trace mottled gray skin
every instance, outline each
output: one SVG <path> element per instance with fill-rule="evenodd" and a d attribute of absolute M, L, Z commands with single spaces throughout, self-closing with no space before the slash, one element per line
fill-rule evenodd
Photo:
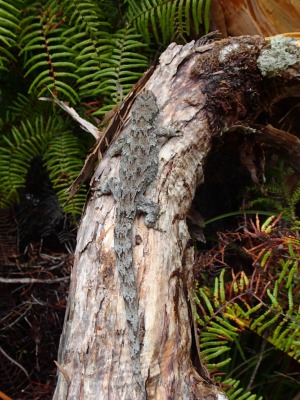
<path fill-rule="evenodd" d="M 133 224 L 137 211 L 145 213 L 145 224 L 149 227 L 153 227 L 159 214 L 159 205 L 152 201 L 145 198 L 144 193 L 149 185 L 155 180 L 158 170 L 158 158 L 160 147 L 158 143 L 158 136 L 178 136 L 172 129 L 157 132 L 155 122 L 159 111 L 155 96 L 148 90 L 138 95 L 132 109 L 131 123 L 132 127 L 129 133 L 117 143 L 112 151 L 112 155 L 120 154 L 120 161 L 119 180 L 112 178 L 100 188 L 101 193 L 112 193 L 117 202 L 114 232 L 114 248 L 116 253 L 117 265 L 125 305 L 132 362 L 133 366 L 133 372 L 140 390 L 142 400 L 147 399 L 144 381 L 141 373 L 140 356 L 138 301 L 136 274 L 133 263 Z"/>

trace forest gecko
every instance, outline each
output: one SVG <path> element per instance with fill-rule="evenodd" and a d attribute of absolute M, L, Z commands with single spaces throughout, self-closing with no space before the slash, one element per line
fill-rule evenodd
<path fill-rule="evenodd" d="M 165 128 L 160 131 L 156 130 L 156 120 L 159 110 L 155 96 L 151 90 L 146 90 L 138 95 L 132 108 L 131 122 L 132 126 L 129 133 L 117 141 L 111 150 L 111 156 L 120 155 L 119 179 L 112 178 L 100 186 L 100 193 L 105 194 L 112 193 L 117 203 L 114 230 L 114 246 L 123 299 L 124 298 L 131 355 L 133 366 L 133 373 L 141 393 L 140 400 L 147 399 L 144 381 L 141 372 L 140 355 L 138 301 L 136 273 L 133 262 L 133 224 L 137 212 L 145 212 L 145 225 L 152 228 L 157 220 L 160 209 L 158 204 L 144 197 L 144 193 L 150 184 L 155 180 L 158 170 L 160 146 L 158 140 L 159 136 L 173 137 L 179 135 L 174 128 Z"/>

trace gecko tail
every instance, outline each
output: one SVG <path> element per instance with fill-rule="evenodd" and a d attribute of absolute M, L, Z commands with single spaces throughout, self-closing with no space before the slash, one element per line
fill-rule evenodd
<path fill-rule="evenodd" d="M 142 375 L 141 370 L 140 353 L 141 347 L 139 337 L 139 332 L 138 325 L 139 327 L 138 314 L 138 301 L 137 296 L 134 302 L 130 302 L 130 306 L 128 307 L 126 306 L 127 321 L 128 331 L 128 336 L 130 347 L 130 351 L 132 363 L 132 368 L 133 374 L 140 391 L 140 395 L 139 400 L 146 400 L 147 396 L 146 397 L 145 381 Z"/>

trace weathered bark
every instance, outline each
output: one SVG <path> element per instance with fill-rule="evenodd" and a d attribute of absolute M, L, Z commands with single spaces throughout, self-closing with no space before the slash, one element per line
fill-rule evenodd
<path fill-rule="evenodd" d="M 267 90 L 257 65 L 257 59 L 266 43 L 259 36 L 219 41 L 201 46 L 193 42 L 183 46 L 171 44 L 160 58 L 160 64 L 146 85 L 157 97 L 160 110 L 159 126 L 175 125 L 182 133 L 182 137 L 172 138 L 164 144 L 160 153 L 160 164 L 157 181 L 145 194 L 159 203 L 161 209 L 157 230 L 145 228 L 142 215 L 137 217 L 134 226 L 134 256 L 139 296 L 140 331 L 142 372 L 149 399 L 226 399 L 220 389 L 206 382 L 198 373 L 191 361 L 191 349 L 192 323 L 189 311 L 189 290 L 192 286 L 193 248 L 190 244 L 186 220 L 196 188 L 203 182 L 203 167 L 214 137 L 221 136 L 222 131 L 234 125 L 253 121 L 266 103 Z M 140 399 L 132 373 L 125 312 L 115 260 L 113 237 L 115 202 L 112 196 L 102 196 L 98 198 L 90 197 L 79 230 L 66 319 L 60 345 L 58 381 L 54 399 Z M 110 176 L 118 176 L 118 159 L 103 158 L 97 169 L 93 181 L 94 188 Z M 122 134 L 126 134 L 130 126 L 130 122 L 125 126 Z"/>

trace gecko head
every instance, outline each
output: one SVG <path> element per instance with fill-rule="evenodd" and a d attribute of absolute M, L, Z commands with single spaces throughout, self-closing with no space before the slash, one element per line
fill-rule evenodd
<path fill-rule="evenodd" d="M 148 89 L 138 95 L 132 108 L 132 117 L 136 120 L 142 118 L 146 121 L 153 121 L 153 120 L 157 115 L 159 111 L 157 103 L 156 98 L 152 91 L 149 90 Z"/>

